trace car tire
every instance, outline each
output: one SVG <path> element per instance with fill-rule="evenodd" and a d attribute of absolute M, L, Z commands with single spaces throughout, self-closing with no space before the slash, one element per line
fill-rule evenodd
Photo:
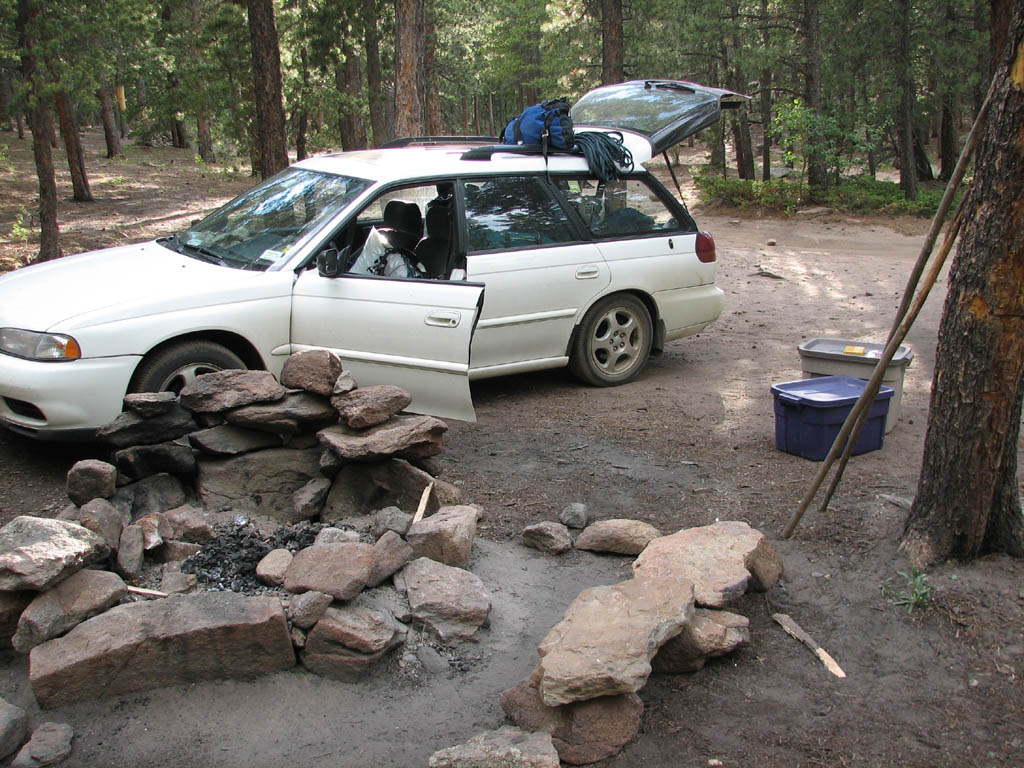
<path fill-rule="evenodd" d="M 206 341 L 188 341 L 174 344 L 147 355 L 137 368 L 127 391 L 133 393 L 170 391 L 177 394 L 186 385 L 202 374 L 229 369 L 247 369 L 245 363 L 235 354 L 221 345 Z"/>
<path fill-rule="evenodd" d="M 630 294 L 615 294 L 600 300 L 585 315 L 574 338 L 570 355 L 570 370 L 578 379 L 595 386 L 616 386 L 634 379 L 644 367 L 649 356 L 653 337 L 653 326 L 648 309 L 641 300 Z"/>

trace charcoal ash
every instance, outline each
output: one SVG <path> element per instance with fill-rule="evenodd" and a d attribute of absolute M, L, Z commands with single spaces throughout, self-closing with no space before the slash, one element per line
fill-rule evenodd
<path fill-rule="evenodd" d="M 214 526 L 216 538 L 204 544 L 201 551 L 185 560 L 180 567 L 183 572 L 195 574 L 201 589 L 208 591 L 232 591 L 247 595 L 278 594 L 282 590 L 262 584 L 256 577 L 256 566 L 273 549 L 287 549 L 293 553 L 312 545 L 323 524 L 319 523 L 303 522 L 292 526 L 280 526 L 269 535 L 264 535 L 243 516 L 230 523 Z"/>

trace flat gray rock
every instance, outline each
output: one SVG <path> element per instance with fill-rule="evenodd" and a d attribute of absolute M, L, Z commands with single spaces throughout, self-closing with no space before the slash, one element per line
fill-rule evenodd
<path fill-rule="evenodd" d="M 198 376 L 181 390 L 179 397 L 181 405 L 190 411 L 198 413 L 218 413 L 250 404 L 276 401 L 284 398 L 287 392 L 268 371 L 226 370 Z"/>
<path fill-rule="evenodd" d="M 75 627 L 69 634 L 39 645 L 31 651 L 29 679 L 38 702 L 44 708 L 160 687 L 212 679 L 249 678 L 293 667 L 295 658 L 280 600 L 275 597 L 247 597 L 231 592 L 208 592 L 120 605 Z"/>
<path fill-rule="evenodd" d="M 126 409 L 139 415 L 144 418 L 152 418 L 169 412 L 177 405 L 177 395 L 172 392 L 158 392 L 156 393 L 134 393 L 126 395 L 123 399 L 123 403 Z"/>
<path fill-rule="evenodd" d="M 161 473 L 167 473 L 179 475 L 190 475 L 195 471 L 196 463 L 192 448 L 188 445 L 175 442 L 166 442 L 157 444 L 132 446 L 116 451 L 113 457 L 119 473 L 124 477 L 137 480 Z"/>
<path fill-rule="evenodd" d="M 749 587 L 757 591 L 765 591 L 777 582 L 783 571 L 782 561 L 763 534 L 741 521 L 722 521 L 706 526 L 682 530 L 676 533 L 653 540 L 633 564 L 634 578 L 673 577 L 681 584 L 693 583 L 698 606 L 721 609 L 742 596 Z"/>
<path fill-rule="evenodd" d="M 189 434 L 188 438 L 191 445 L 206 454 L 214 456 L 234 456 L 262 449 L 281 446 L 282 442 L 281 436 L 273 433 L 231 425 L 223 424 Z"/>
<path fill-rule="evenodd" d="M 21 653 L 27 653 L 36 646 L 48 640 L 61 635 L 87 619 L 103 612 L 121 600 L 127 593 L 123 580 L 113 572 L 94 570 L 82 570 L 72 575 L 49 590 L 37 596 L 21 615 L 17 631 L 12 640 L 13 647 Z"/>
<path fill-rule="evenodd" d="M 146 418 L 137 413 L 128 411 L 120 414 L 113 421 L 97 430 L 97 438 L 119 448 L 123 448 L 134 445 L 153 444 L 174 440 L 195 430 L 197 425 L 190 412 L 175 404 L 169 411 L 153 417 Z"/>
<path fill-rule="evenodd" d="M 605 696 L 636 692 L 643 688 L 651 672 L 651 659 L 665 642 L 679 634 L 693 616 L 694 601 L 692 585 L 681 586 L 672 578 L 642 580 L 634 578 L 614 585 L 585 589 L 570 605 L 563 619 L 551 629 L 537 649 L 541 657 L 538 687 L 545 705 L 554 706 Z"/>
<path fill-rule="evenodd" d="M 406 534 L 405 538 L 416 557 L 427 557 L 447 565 L 465 569 L 469 566 L 472 545 L 476 535 L 476 528 L 480 513 L 479 508 L 471 505 L 444 506 L 432 515 L 412 524 Z"/>
<path fill-rule="evenodd" d="M 292 502 L 296 517 L 300 519 L 311 520 L 319 517 L 325 505 L 332 483 L 329 478 L 318 476 L 310 480 L 293 494 Z"/>
<path fill-rule="evenodd" d="M 367 583 L 368 588 L 376 587 L 398 571 L 414 558 L 413 548 L 394 531 L 388 530 L 374 543 L 374 562 Z"/>
<path fill-rule="evenodd" d="M 101 536 L 111 550 L 116 550 L 119 545 L 120 537 L 124 527 L 131 522 L 131 516 L 115 506 L 105 499 L 97 498 L 86 503 L 77 512 L 77 523 Z"/>
<path fill-rule="evenodd" d="M 587 526 L 577 538 L 575 544 L 577 549 L 600 552 L 607 552 L 626 555 L 638 555 L 651 540 L 661 536 L 661 531 L 646 522 L 630 519 L 611 519 L 594 522 Z"/>
<path fill-rule="evenodd" d="M 17 751 L 24 744 L 27 735 L 28 719 L 27 713 L 21 708 L 11 704 L 0 698 L 0 761 Z"/>
<path fill-rule="evenodd" d="M 310 591 L 299 594 L 289 595 L 284 601 L 287 618 L 297 627 L 303 630 L 308 630 L 318 622 L 333 601 L 333 597 L 325 593 L 314 591 Z"/>
<path fill-rule="evenodd" d="M 544 521 L 536 524 L 526 526 L 523 530 L 521 536 L 524 545 L 549 554 L 560 554 L 571 549 L 573 545 L 572 539 L 568 529 L 564 524 L 551 521 Z"/>
<path fill-rule="evenodd" d="M 395 416 L 385 423 L 365 430 L 356 431 L 340 424 L 321 430 L 318 434 L 322 445 L 331 450 L 343 461 L 377 461 L 392 457 L 414 459 L 436 455 L 443 450 L 443 434 L 449 429 L 444 422 L 432 416 Z"/>
<path fill-rule="evenodd" d="M 447 565 L 425 557 L 421 557 L 407 564 L 395 577 L 396 587 L 406 593 L 413 619 L 433 634 L 440 642 L 448 644 L 472 638 L 487 619 L 491 605 L 490 597 L 481 580 L 469 571 Z"/>
<path fill-rule="evenodd" d="M 344 543 L 315 545 L 299 551 L 293 558 L 285 572 L 284 585 L 289 592 L 298 593 L 313 590 L 329 594 L 337 600 L 351 600 L 364 589 L 371 573 L 374 559 L 374 549 L 370 544 L 352 542 Z"/>
<path fill-rule="evenodd" d="M 678 635 L 665 643 L 651 662 L 654 672 L 661 674 L 678 674 L 695 672 L 703 667 L 709 659 L 727 654 L 750 642 L 749 621 L 746 617 L 726 611 L 698 608 L 693 618 Z"/>
<path fill-rule="evenodd" d="M 336 473 L 334 482 L 321 514 L 324 519 L 333 520 L 346 517 L 370 514 L 383 506 L 392 506 L 408 509 L 416 509 L 425 488 L 433 482 L 433 489 L 428 497 L 426 513 L 431 514 L 443 506 L 461 504 L 462 493 L 457 487 L 442 480 L 436 479 L 404 460 L 391 459 L 375 462 L 346 464 Z"/>
<path fill-rule="evenodd" d="M 214 511 L 228 509 L 266 515 L 287 525 L 303 519 L 296 515 L 293 500 L 294 494 L 311 480 L 319 476 L 320 449 L 293 450 L 285 448 L 273 448 L 223 459 L 207 457 L 200 458 L 197 487 L 205 508 Z"/>
<path fill-rule="evenodd" d="M 579 502 L 575 502 L 570 504 L 563 508 L 559 514 L 559 520 L 565 525 L 570 528 L 581 529 L 585 528 L 589 522 L 589 512 L 586 504 Z"/>
<path fill-rule="evenodd" d="M 67 724 L 47 722 L 41 725 L 34 731 L 30 740 L 19 752 L 11 764 L 11 768 L 40 768 L 57 764 L 67 759 L 72 753 L 73 728 Z"/>
<path fill-rule="evenodd" d="M 124 488 L 131 488 L 133 495 L 132 516 L 136 519 L 154 513 L 162 513 L 184 504 L 187 498 L 184 486 L 178 478 L 170 474 L 162 473 L 144 478 Z"/>
<path fill-rule="evenodd" d="M 18 516 L 0 530 L 0 591 L 32 590 L 44 591 L 75 572 L 106 557 L 111 550 L 101 537 L 80 525 L 72 522 L 27 516 Z"/>
<path fill-rule="evenodd" d="M 377 385 L 358 389 L 332 397 L 331 404 L 338 412 L 343 422 L 353 429 L 363 429 L 384 423 L 408 406 L 411 402 L 411 396 L 404 390 L 394 385 Z"/>
<path fill-rule="evenodd" d="M 428 768 L 559 768 L 559 757 L 549 734 L 524 731 L 516 727 L 506 726 L 499 729 L 479 734 L 463 744 L 437 751 L 430 758 Z"/>
<path fill-rule="evenodd" d="M 236 426 L 273 433 L 278 435 L 291 436 L 306 431 L 316 431 L 336 422 L 338 416 L 328 400 L 321 396 L 305 392 L 292 392 L 276 402 L 254 404 L 227 411 L 224 415 L 228 423 Z"/>

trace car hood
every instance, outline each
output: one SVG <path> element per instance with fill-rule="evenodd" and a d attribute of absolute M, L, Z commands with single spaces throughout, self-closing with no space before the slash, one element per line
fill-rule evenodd
<path fill-rule="evenodd" d="M 241 283 L 258 280 L 263 273 L 242 271 L 199 261 L 166 248 L 155 242 L 150 242 L 89 252 L 19 269 L 0 277 L 0 327 L 15 327 L 36 331 L 65 331 L 97 323 L 164 311 L 171 302 L 175 308 L 208 304 L 231 292 L 237 293 Z"/>

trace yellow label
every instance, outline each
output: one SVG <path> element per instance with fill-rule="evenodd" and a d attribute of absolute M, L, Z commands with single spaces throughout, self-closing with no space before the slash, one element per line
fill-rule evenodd
<path fill-rule="evenodd" d="M 866 352 L 866 348 L 864 346 L 856 345 L 847 345 L 844 349 L 844 353 L 848 354 L 864 356 Z"/>

